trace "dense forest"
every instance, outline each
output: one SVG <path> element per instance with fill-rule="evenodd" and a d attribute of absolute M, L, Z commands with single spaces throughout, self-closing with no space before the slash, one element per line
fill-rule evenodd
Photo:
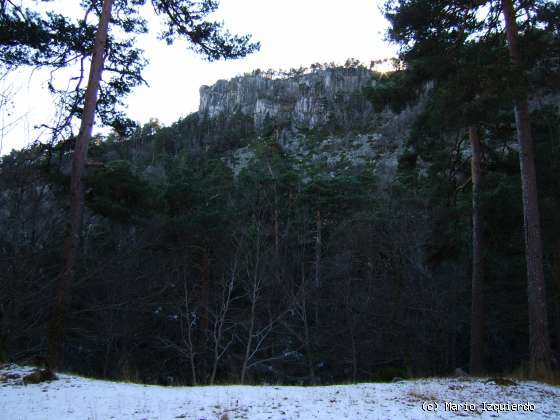
<path fill-rule="evenodd" d="M 387 36 L 402 47 L 392 71 L 382 74 L 349 59 L 345 65 L 319 64 L 286 72 L 257 71 L 201 89 L 201 109 L 167 127 L 154 120 L 134 127 L 117 109 L 120 99 L 136 83 L 129 72 L 102 87 L 97 116 L 115 128 L 108 136 L 68 135 L 68 126 L 53 127 L 55 141 L 35 144 L 0 158 L 0 362 L 47 357 L 61 368 L 93 376 L 163 384 L 259 383 L 312 384 L 451 374 L 457 367 L 473 373 L 514 373 L 521 376 L 550 377 L 560 359 L 560 111 L 560 5 L 546 1 L 512 1 L 448 2 L 410 0 L 386 3 L 385 12 L 391 26 Z M 32 15 L 23 15 L 2 1 L 2 28 L 10 28 L 12 38 L 0 38 L 1 63 L 9 69 L 25 65 L 50 66 L 57 51 L 42 50 L 20 34 L 31 24 L 37 39 L 52 37 L 63 23 L 43 21 L 43 33 Z M 256 48 L 247 37 L 209 40 L 190 26 L 190 39 L 209 59 L 242 57 Z M 65 101 L 69 115 L 84 121 L 89 107 L 86 90 Z M 122 60 L 129 46 L 110 39 L 107 59 Z M 528 154 L 534 163 L 538 199 L 531 191 Z M 161 12 L 176 17 L 175 2 L 160 0 Z M 185 35 L 184 21 L 171 28 L 168 37 Z M 524 117 L 530 124 L 531 148 L 522 136 Z M 515 29 L 508 28 L 507 6 L 513 6 Z M 531 224 L 531 203 L 537 206 L 537 224 Z M 115 7 L 132 8 L 135 2 L 115 1 Z M 92 41 L 99 28 L 79 33 Z M 91 41 L 82 53 L 91 54 L 97 44 Z M 77 155 L 83 156 L 83 170 L 77 170 Z M 68 47 L 62 38 L 50 47 Z M 107 7 L 108 0 L 85 2 Z M 116 20 L 126 31 L 133 23 Z"/>

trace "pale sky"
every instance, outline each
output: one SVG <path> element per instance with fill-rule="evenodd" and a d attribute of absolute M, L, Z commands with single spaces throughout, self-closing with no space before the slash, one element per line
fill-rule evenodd
<path fill-rule="evenodd" d="M 378 8 L 383 0 L 285 0 L 281 1 L 263 0 L 222 0 L 215 20 L 223 20 L 227 29 L 238 34 L 251 33 L 254 40 L 261 42 L 261 50 L 244 59 L 209 63 L 186 48 L 186 44 L 181 42 L 168 46 L 156 38 L 156 30 L 139 40 L 139 46 L 144 49 L 150 62 L 143 74 L 150 86 L 139 87 L 126 99 L 128 116 L 143 124 L 151 118 L 157 118 L 163 125 L 168 125 L 198 109 L 200 85 L 213 85 L 218 79 L 228 79 L 255 69 L 288 69 L 292 67 L 308 66 L 316 62 L 336 62 L 342 64 L 349 58 L 356 58 L 366 63 L 374 59 L 387 58 L 395 55 L 396 49 L 383 41 L 387 24 Z M 46 89 L 46 74 L 39 72 L 32 74 L 27 70 L 2 82 L 16 92 L 14 109 L 0 113 L 0 123 L 1 155 L 9 153 L 12 148 L 19 149 L 38 137 L 42 132 L 32 127 L 42 123 L 52 121 L 54 110 Z M 1 129 L 17 117 L 20 121 L 9 129 Z M 75 0 L 56 0 L 60 2 L 70 2 L 76 4 Z"/>

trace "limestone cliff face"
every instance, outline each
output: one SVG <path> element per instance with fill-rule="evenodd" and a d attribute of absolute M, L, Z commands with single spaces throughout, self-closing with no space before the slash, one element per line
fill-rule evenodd
<path fill-rule="evenodd" d="M 274 79 L 258 75 L 238 77 L 229 81 L 221 80 L 212 86 L 201 86 L 200 91 L 200 99 L 199 116 L 212 119 L 221 115 L 227 118 L 240 113 L 253 119 L 257 133 L 271 123 L 278 127 L 288 127 L 298 130 L 311 130 L 324 128 L 333 129 L 367 129 L 374 110 L 362 94 L 363 88 L 372 85 L 372 73 L 364 68 L 330 68 L 288 78 Z"/>
<path fill-rule="evenodd" d="M 362 67 L 338 67 L 318 70 L 305 74 L 283 78 L 272 78 L 257 74 L 235 78 L 229 81 L 221 80 L 212 86 L 201 86 L 200 91 L 200 106 L 196 117 L 205 131 L 199 131 L 199 149 L 207 150 L 213 148 L 221 151 L 237 175 L 256 156 L 254 147 L 266 138 L 275 142 L 294 165 L 305 171 L 313 167 L 320 168 L 333 177 L 345 171 L 369 167 L 381 179 L 389 183 L 396 173 L 400 157 L 406 148 L 406 141 L 413 122 L 421 107 L 421 103 L 397 115 L 387 111 L 375 112 L 371 103 L 364 95 L 364 88 L 374 85 L 375 81 L 373 73 Z"/>

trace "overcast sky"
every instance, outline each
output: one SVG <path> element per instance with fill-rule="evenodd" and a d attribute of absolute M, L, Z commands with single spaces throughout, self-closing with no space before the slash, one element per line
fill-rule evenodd
<path fill-rule="evenodd" d="M 245 59 L 208 63 L 187 49 L 185 43 L 178 42 L 171 47 L 156 39 L 155 33 L 140 39 L 139 46 L 145 50 L 150 63 L 143 74 L 149 85 L 137 88 L 127 99 L 129 117 L 143 123 L 155 117 L 166 126 L 198 109 L 199 96 L 198 91 L 201 85 L 210 85 L 221 79 L 228 79 L 257 68 L 287 69 L 317 62 L 335 62 L 343 64 L 347 58 L 356 58 L 366 63 L 373 59 L 386 58 L 395 54 L 395 47 L 384 43 L 384 32 L 387 25 L 379 10 L 380 0 L 285 0 L 281 1 L 263 0 L 222 0 L 215 20 L 223 20 L 226 27 L 233 33 L 252 34 L 254 40 L 261 42 L 261 50 Z M 2 142 L 0 154 L 9 153 L 12 148 L 21 148 L 38 137 L 42 133 L 33 126 L 52 120 L 54 113 L 46 88 L 46 75 L 39 72 L 21 71 L 17 77 L 12 76 L 9 81 L 3 81 L 4 88 L 8 87 L 17 92 L 14 110 L 4 109 L 0 116 L 0 128 L 19 117 L 19 123 L 0 134 Z M 57 0 L 71 3 L 76 4 L 75 0 Z"/>

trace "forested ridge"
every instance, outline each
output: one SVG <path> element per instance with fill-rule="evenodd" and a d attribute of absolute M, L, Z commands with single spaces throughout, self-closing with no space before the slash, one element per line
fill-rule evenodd
<path fill-rule="evenodd" d="M 319 64 L 282 73 L 257 71 L 201 89 L 201 109 L 165 127 L 155 119 L 136 128 L 121 118 L 111 134 L 90 139 L 82 177 L 85 206 L 77 256 L 64 313 L 63 368 L 92 376 L 165 384 L 261 383 L 312 384 L 450 374 L 457 368 L 483 373 L 541 376 L 530 343 L 524 206 L 518 137 L 520 103 L 525 96 L 533 142 L 540 218 L 550 372 L 557 368 L 560 357 L 560 154 L 559 6 L 554 2 L 516 2 L 523 63 L 512 63 L 505 33 L 497 22 L 479 26 L 480 6 L 453 2 L 450 10 L 435 2 L 412 0 L 386 6 L 392 40 L 404 46 L 392 72 L 382 73 L 371 70 L 352 59 L 342 66 Z M 0 361 L 25 361 L 47 354 L 57 282 L 64 270 L 72 163 L 78 136 L 70 136 L 48 144 L 37 143 L 0 159 Z M 503 2 L 489 2 L 488 16 L 501 16 Z M 467 22 L 462 32 L 436 25 L 429 19 L 451 24 Z"/>

